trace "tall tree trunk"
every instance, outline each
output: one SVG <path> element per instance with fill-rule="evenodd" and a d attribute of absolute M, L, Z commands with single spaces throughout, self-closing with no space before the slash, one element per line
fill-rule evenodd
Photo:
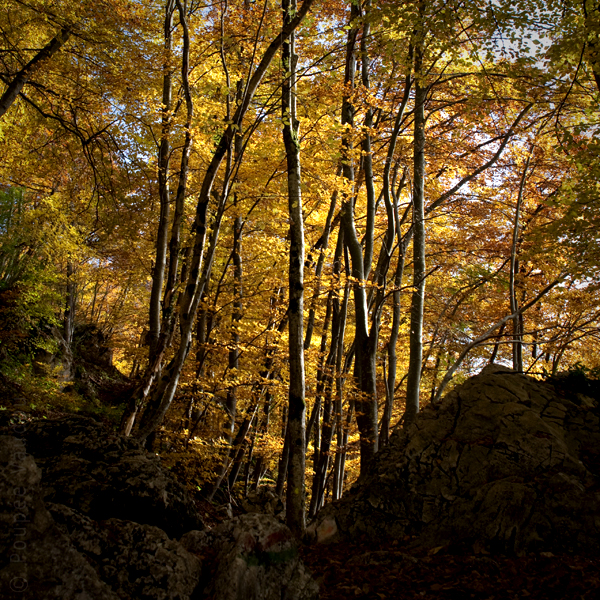
<path fill-rule="evenodd" d="M 362 247 L 357 235 L 354 213 L 354 191 L 344 193 L 341 211 L 341 216 L 345 238 L 351 257 L 355 311 L 355 337 L 356 345 L 355 375 L 360 392 L 356 404 L 356 418 L 360 434 L 361 463 L 361 473 L 365 472 L 377 450 L 378 441 L 375 353 L 368 333 L 368 312 L 364 263 Z M 352 155 L 353 145 L 352 139 L 354 122 L 354 109 L 351 94 L 355 82 L 356 68 L 356 41 L 358 33 L 357 19 L 360 15 L 360 7 L 354 1 L 351 6 L 350 21 L 346 49 L 345 85 L 346 89 L 342 106 L 342 124 L 346 130 L 342 142 L 342 159 L 344 180 L 353 185 L 355 178 Z"/>
<path fill-rule="evenodd" d="M 404 251 L 402 250 L 398 259 L 394 280 L 394 291 L 392 295 L 393 303 L 392 326 L 387 346 L 388 371 L 386 381 L 386 400 L 382 420 L 380 438 L 381 445 L 385 445 L 389 441 L 391 421 L 393 411 L 396 382 L 397 358 L 396 347 L 399 334 L 401 315 L 401 297 L 400 288 L 402 280 L 404 264 Z"/>
<path fill-rule="evenodd" d="M 228 363 L 227 367 L 231 375 L 236 379 L 239 366 L 239 344 L 240 340 L 239 331 L 239 324 L 241 319 L 242 303 L 242 261 L 241 252 L 242 230 L 242 218 L 236 214 L 233 225 L 233 238 L 232 259 L 234 270 L 233 281 L 234 279 L 233 290 L 234 297 L 231 321 L 231 335 L 230 342 L 231 346 L 228 355 Z M 234 444 L 233 440 L 237 411 L 237 385 L 233 383 L 228 386 L 224 406 L 226 414 L 225 424 L 223 428 L 223 436 L 229 445 Z M 224 455 L 220 473 L 217 479 L 217 488 L 212 491 L 213 496 L 230 466 L 230 457 L 233 448 L 229 447 Z M 234 194 L 234 206 L 237 206 L 237 194 Z M 235 141 L 237 146 L 239 138 Z"/>
<path fill-rule="evenodd" d="M 343 298 L 339 313 L 339 334 L 337 342 L 337 346 L 335 372 L 335 382 L 336 390 L 334 403 L 337 435 L 334 468 L 333 499 L 335 500 L 341 498 L 344 478 L 345 452 L 348 436 L 349 426 L 353 416 L 353 412 L 351 407 L 348 408 L 346 426 L 344 426 L 343 419 L 344 374 L 343 369 L 343 356 L 345 331 L 347 319 L 347 313 L 350 289 L 348 281 L 344 287 Z"/>
<path fill-rule="evenodd" d="M 143 440 L 160 425 L 173 399 L 183 367 L 191 346 L 192 332 L 198 306 L 211 272 L 220 231 L 220 226 L 227 194 L 223 193 L 219 199 L 212 225 L 208 246 L 206 246 L 207 222 L 208 210 L 218 172 L 226 155 L 230 153 L 233 141 L 254 96 L 267 70 L 283 43 L 302 21 L 315 0 L 304 0 L 303 4 L 266 49 L 261 60 L 247 80 L 242 99 L 219 141 L 204 175 L 196 207 L 196 213 L 191 234 L 192 244 L 189 261 L 186 271 L 187 275 L 179 301 L 180 341 L 168 366 L 160 376 L 154 388 L 150 402 L 152 409 L 146 411 L 136 435 L 138 439 Z M 146 382 L 150 387 L 161 371 L 162 357 L 158 357 L 151 366 L 151 372 Z"/>
<path fill-rule="evenodd" d="M 321 288 L 321 278 L 323 267 L 325 263 L 326 252 L 328 248 L 334 214 L 337 203 L 338 189 L 332 193 L 328 214 L 323 232 L 313 249 L 319 249 L 319 256 L 315 270 L 316 287 L 312 297 L 309 312 L 306 328 L 304 346 L 305 351 L 310 347 L 313 332 L 316 313 L 316 304 L 320 294 Z M 342 173 L 342 169 L 340 165 L 335 177 L 339 177 Z"/>
<path fill-rule="evenodd" d="M 75 312 L 76 300 L 76 286 L 73 278 L 74 272 L 73 262 L 69 259 L 67 263 L 66 280 L 66 298 L 63 325 L 63 339 L 68 349 L 70 349 L 73 339 Z"/>
<path fill-rule="evenodd" d="M 531 158 L 532 147 L 528 156 L 520 181 L 513 225 L 510 261 L 509 288 L 510 304 L 511 313 L 515 316 L 512 321 L 513 327 L 513 370 L 523 372 L 523 356 L 522 352 L 523 344 L 523 317 L 519 310 L 519 304 L 517 296 L 518 283 L 517 279 L 519 271 L 518 249 L 520 240 L 521 216 L 521 209 L 527 174 Z"/>
<path fill-rule="evenodd" d="M 290 221 L 289 305 L 289 368 L 290 372 L 288 434 L 290 439 L 290 454 L 288 464 L 289 469 L 286 499 L 286 523 L 297 536 L 303 536 L 305 529 L 305 381 L 303 335 L 304 289 L 304 277 L 303 273 L 305 252 L 301 189 L 301 177 L 298 130 L 299 123 L 296 118 L 296 70 L 295 37 L 293 32 L 282 47 L 282 59 L 285 76 L 282 86 L 282 117 L 284 124 L 283 133 L 287 162 L 288 197 Z M 296 12 L 296 0 L 283 0 L 284 25 L 289 23 Z"/>
<path fill-rule="evenodd" d="M 146 341 L 148 348 L 148 364 L 142 377 L 142 381 L 136 388 L 123 415 L 120 430 L 126 436 L 131 434 L 135 421 L 161 368 L 166 339 L 159 340 L 161 332 L 161 299 L 163 290 L 167 260 L 170 213 L 169 169 L 171 150 L 170 143 L 173 75 L 172 52 L 173 17 L 175 4 L 174 0 L 166 0 L 163 26 L 163 40 L 164 46 L 161 133 L 158 156 L 158 178 L 159 216 L 149 306 L 149 329 Z"/>
<path fill-rule="evenodd" d="M 362 143 L 363 154 L 362 158 L 367 200 L 366 231 L 365 235 L 363 267 L 365 280 L 368 279 L 373 260 L 374 246 L 374 235 L 376 211 L 376 203 L 373 173 L 373 166 L 371 142 L 371 129 L 373 125 L 373 108 L 367 103 L 364 120 L 364 135 Z M 370 75 L 368 49 L 370 38 L 370 18 L 371 0 L 365 0 L 363 7 L 363 16 L 362 33 L 360 43 L 361 69 L 361 80 L 364 91 L 368 94 L 370 87 Z"/>
<path fill-rule="evenodd" d="M 376 336 L 379 326 L 379 320 L 386 292 L 386 276 L 392 256 L 394 240 L 396 237 L 398 245 L 398 260 L 393 281 L 394 291 L 392 295 L 393 305 L 392 327 L 387 346 L 388 371 L 385 383 L 386 387 L 386 398 L 380 431 L 381 443 L 386 444 L 389 438 L 391 417 L 393 409 L 397 366 L 396 347 L 399 333 L 400 321 L 400 287 L 403 276 L 406 246 L 407 242 L 402 238 L 401 227 L 408 214 L 407 210 L 401 221 L 398 210 L 398 197 L 405 185 L 406 175 L 404 171 L 397 192 L 391 187 L 395 185 L 395 180 L 391 176 L 391 172 L 398 136 L 412 86 L 411 65 L 405 78 L 405 85 L 403 97 L 397 113 L 387 153 L 383 176 L 383 195 L 388 221 L 388 226 L 385 239 L 381 249 L 375 275 L 377 286 L 375 295 L 370 336 Z M 411 58 L 413 51 L 411 46 L 408 53 Z"/>
<path fill-rule="evenodd" d="M 424 111 L 427 89 L 422 80 L 422 44 L 417 43 L 415 51 L 415 72 L 416 84 L 415 88 L 414 129 L 413 206 L 413 284 L 414 290 L 412 294 L 410 323 L 409 346 L 409 365 L 407 381 L 406 406 L 404 421 L 404 428 L 408 427 L 414 420 L 419 410 L 419 402 L 423 347 L 422 336 L 426 269 L 425 256 L 426 243 L 425 234 L 424 204 L 425 154 L 425 115 Z"/>
<path fill-rule="evenodd" d="M 167 0 L 165 10 L 164 29 L 163 33 L 164 47 L 161 135 L 158 158 L 158 186 L 160 211 L 156 245 L 156 250 L 152 278 L 149 313 L 149 330 L 148 339 L 150 362 L 156 351 L 161 328 L 161 300 L 167 262 L 168 237 L 170 214 L 169 165 L 171 152 L 170 143 L 170 136 L 172 116 L 172 77 L 173 73 L 172 58 L 172 39 L 174 4 L 174 0 Z"/>
<path fill-rule="evenodd" d="M 233 229 L 233 239 L 232 258 L 234 274 L 233 293 L 234 297 L 231 321 L 231 347 L 229 351 L 228 366 L 235 379 L 239 368 L 239 345 L 240 341 L 239 326 L 242 315 L 242 298 L 243 294 L 242 281 L 242 258 L 241 254 L 242 236 L 242 217 L 238 214 L 234 216 Z M 233 384 L 228 387 L 226 400 L 227 422 L 225 428 L 226 439 L 231 442 L 234 429 L 237 406 L 237 385 Z M 241 154 L 241 136 L 236 137 L 236 159 Z M 238 201 L 237 193 L 234 193 L 234 207 L 237 207 Z"/>

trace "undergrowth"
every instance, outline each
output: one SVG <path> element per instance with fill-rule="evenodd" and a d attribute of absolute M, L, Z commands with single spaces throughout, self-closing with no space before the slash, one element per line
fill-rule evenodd
<path fill-rule="evenodd" d="M 21 363 L 5 361 L 0 366 L 0 410 L 18 410 L 39 418 L 49 418 L 65 413 L 89 416 L 115 427 L 118 425 L 123 407 L 104 404 L 97 399 L 80 394 L 72 385 L 66 386 L 51 374 L 45 375 L 34 375 L 31 363 Z"/>

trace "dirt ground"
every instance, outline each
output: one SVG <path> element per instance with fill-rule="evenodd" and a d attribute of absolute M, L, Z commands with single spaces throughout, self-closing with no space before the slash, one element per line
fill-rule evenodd
<path fill-rule="evenodd" d="M 320 600 L 522 600 L 600 600 L 600 556 L 588 557 L 580 555 L 554 555 L 550 553 L 531 554 L 522 557 L 489 555 L 484 553 L 448 553 L 443 547 L 429 552 L 408 549 L 409 540 L 404 542 L 366 543 L 345 543 L 317 545 L 300 545 L 302 559 L 320 586 Z M 223 507 L 216 507 L 204 501 L 198 504 L 208 526 L 215 526 L 227 516 Z"/>
<path fill-rule="evenodd" d="M 380 600 L 445 599 L 509 600 L 525 598 L 529 600 L 596 600 L 600 599 L 600 557 L 590 558 L 582 556 L 557 556 L 547 553 L 519 557 L 445 554 L 443 549 L 434 554 L 410 554 L 399 544 L 395 542 L 387 545 L 338 544 L 302 547 L 303 560 L 319 583 L 321 600 Z"/>

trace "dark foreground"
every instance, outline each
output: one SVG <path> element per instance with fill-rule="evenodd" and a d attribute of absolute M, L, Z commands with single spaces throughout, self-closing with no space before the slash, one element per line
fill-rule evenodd
<path fill-rule="evenodd" d="M 521 557 L 446 554 L 442 548 L 437 554 L 424 555 L 412 554 L 395 542 L 389 545 L 336 544 L 304 547 L 302 551 L 304 560 L 319 584 L 321 600 L 344 600 L 354 598 L 358 600 L 407 600 L 428 598 L 443 599 L 511 600 L 525 598 L 529 599 L 596 600 L 600 598 L 600 558 L 579 556 L 530 555 Z"/>

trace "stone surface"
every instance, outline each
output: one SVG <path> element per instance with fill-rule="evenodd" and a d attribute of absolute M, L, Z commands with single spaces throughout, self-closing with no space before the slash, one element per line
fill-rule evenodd
<path fill-rule="evenodd" d="M 63 505 L 49 504 L 50 513 L 60 529 L 98 574 L 99 578 L 106 583 L 121 599 L 142 600 L 186 600 L 191 596 L 198 584 L 201 571 L 201 562 L 188 552 L 177 542 L 169 539 L 165 532 L 156 527 L 115 519 L 97 522 Z"/>
<path fill-rule="evenodd" d="M 279 520 L 284 520 L 285 514 L 285 506 L 281 498 L 275 493 L 274 489 L 262 485 L 258 490 L 250 491 L 246 497 L 241 499 L 240 502 L 242 509 L 248 513 L 261 513 L 276 516 Z"/>
<path fill-rule="evenodd" d="M 307 571 L 299 557 L 297 543 L 289 529 L 271 515 L 253 513 L 240 516 L 224 523 L 211 530 L 189 532 L 182 537 L 181 544 L 191 552 L 202 557 L 206 567 L 203 574 L 204 598 L 215 600 L 310 600 L 318 598 L 318 586 Z"/>
<path fill-rule="evenodd" d="M 472 550 L 525 553 L 530 551 L 563 552 L 600 552 L 600 412 L 597 400 L 514 372 L 504 367 L 490 366 L 448 394 L 439 407 L 425 407 L 409 430 L 394 433 L 388 446 L 378 453 L 373 469 L 340 501 L 324 508 L 310 527 L 310 533 L 321 541 L 363 536 L 371 538 L 415 536 L 414 545 L 435 548 L 450 546 Z"/>
<path fill-rule="evenodd" d="M 216 600 L 311 600 L 318 597 L 318 586 L 306 571 L 299 557 L 297 544 L 290 531 L 272 515 L 248 514 L 228 521 L 210 531 L 199 531 L 202 524 L 187 493 L 161 466 L 157 457 L 147 454 L 134 440 L 111 434 L 92 419 L 72 416 L 50 421 L 14 421 L 12 431 L 21 437 L 0 437 L 2 469 L 0 481 L 0 517 L 4 532 L 0 537 L 2 598 L 141 600 L 185 600 L 204 598 Z M 165 531 L 153 525 L 159 523 L 178 535 L 192 528 L 179 542 L 170 539 Z M 15 521 L 16 511 L 22 511 L 23 528 Z"/>
<path fill-rule="evenodd" d="M 85 417 L 70 416 L 59 419 L 28 422 L 20 435 L 27 445 L 27 449 L 43 472 L 42 493 L 46 501 L 66 505 L 96 520 L 116 518 L 159 527 L 172 537 L 177 537 L 192 529 L 202 529 L 203 525 L 189 492 L 161 465 L 158 457 L 143 450 L 136 440 L 111 433 L 95 420 Z"/>
<path fill-rule="evenodd" d="M 44 504 L 40 484 L 41 472 L 21 440 L 11 436 L 0 436 L 0 596 L 6 600 L 20 599 L 27 600 L 119 600 L 118 596 L 103 582 L 81 554 L 75 550 L 67 537 L 57 527 Z"/>

